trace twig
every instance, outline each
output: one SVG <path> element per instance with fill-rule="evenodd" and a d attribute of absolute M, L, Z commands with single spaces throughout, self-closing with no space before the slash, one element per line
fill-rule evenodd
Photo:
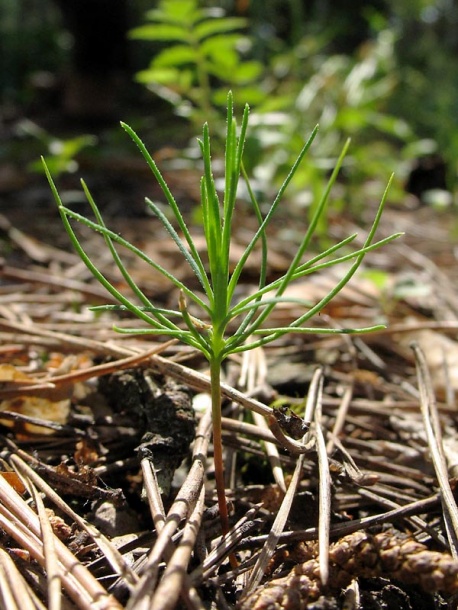
<path fill-rule="evenodd" d="M 160 583 L 155 592 L 150 605 L 144 609 L 153 608 L 155 610 L 174 610 L 178 598 L 187 572 L 186 571 L 201 523 L 204 507 L 205 491 L 202 485 L 198 500 L 183 529 L 183 532 L 178 545 L 172 556 L 167 562 L 166 568 Z M 142 600 L 139 600 L 135 606 L 135 610 L 142 610 Z"/>
<path fill-rule="evenodd" d="M 29 482 L 29 490 L 37 508 L 38 517 L 39 517 L 47 577 L 48 599 L 48 606 L 49 610 L 60 610 L 61 606 L 61 580 L 59 572 L 57 555 L 54 541 L 56 538 L 51 527 L 42 499 L 36 488 Z"/>
<path fill-rule="evenodd" d="M 4 549 L 0 547 L 0 607 L 9 610 L 46 610 L 45 607 L 37 597 L 24 578 L 9 555 Z"/>
<path fill-rule="evenodd" d="M 315 431 L 319 473 L 319 533 L 318 537 L 319 543 L 319 553 L 318 557 L 320 569 L 320 577 L 323 585 L 327 584 L 329 573 L 329 537 L 331 513 L 331 479 L 324 435 L 322 429 L 322 406 L 321 399 L 323 387 L 323 379 L 322 372 L 319 381 L 319 389 L 317 395 L 315 414 Z"/>
<path fill-rule="evenodd" d="M 448 547 L 446 539 L 432 527 L 431 527 L 422 519 L 417 515 L 413 515 L 409 517 L 410 522 L 421 531 L 426 532 L 434 540 L 445 548 Z M 394 510 L 401 508 L 399 504 L 367 489 L 361 488 L 357 492 L 362 496 L 368 498 L 372 501 L 384 507 Z"/>
<path fill-rule="evenodd" d="M 248 510 L 248 511 L 234 526 L 231 530 L 228 535 L 221 537 L 212 550 L 207 556 L 202 564 L 191 573 L 191 578 L 193 582 L 198 583 L 204 582 L 209 579 L 219 566 L 223 559 L 231 553 L 242 539 L 255 525 L 254 519 L 262 506 L 260 503 Z"/>
<path fill-rule="evenodd" d="M 138 581 L 137 576 L 126 562 L 123 556 L 109 540 L 91 524 L 90 524 L 73 510 L 44 480 L 17 455 L 11 455 L 9 460 L 12 465 L 26 480 L 30 480 L 37 488 L 42 490 L 51 501 L 62 511 L 73 519 L 78 525 L 82 529 L 88 533 L 100 549 L 115 572 L 124 578 L 130 587 Z"/>
<path fill-rule="evenodd" d="M 103 290 L 98 284 L 91 285 L 85 282 L 70 279 L 63 276 L 52 275 L 51 273 L 26 270 L 22 270 L 15 267 L 3 266 L 0 273 L 5 277 L 15 279 L 22 281 L 38 283 L 56 287 L 60 290 L 65 289 L 73 290 L 92 298 L 96 297 L 104 302 L 113 302 L 112 298 L 107 291 Z"/>
<path fill-rule="evenodd" d="M 161 532 L 164 526 L 166 518 L 159 487 L 153 463 L 150 458 L 144 458 L 141 463 L 144 487 L 148 500 L 153 520 L 157 533 Z M 181 586 L 176 588 L 177 592 L 181 592 L 181 596 L 189 610 L 203 610 L 204 606 L 187 573 L 183 572 Z M 171 540 L 164 552 L 164 556 L 170 566 L 176 548 Z"/>
<path fill-rule="evenodd" d="M 328 455 L 332 454 L 334 448 L 335 438 L 338 438 L 343 428 L 353 395 L 354 383 L 354 378 L 352 377 L 350 383 L 345 387 L 335 420 L 331 435 L 328 441 L 326 448 Z"/>
<path fill-rule="evenodd" d="M 127 610 L 138 610 L 137 603 L 144 603 L 144 600 L 152 598 L 152 593 L 157 585 L 159 563 L 169 545 L 172 538 L 182 520 L 191 514 L 200 498 L 205 472 L 205 461 L 209 443 L 211 423 L 211 410 L 208 409 L 198 426 L 193 453 L 193 463 L 186 479 L 168 513 L 167 517 L 155 543 L 151 550 L 141 578 L 134 590 L 127 606 Z"/>
<path fill-rule="evenodd" d="M 121 610 L 121 606 L 98 582 L 59 539 L 55 538 L 54 542 L 59 560 L 59 571 L 62 582 L 67 593 L 81 610 Z M 4 478 L 0 476 L 0 526 L 22 546 L 45 568 L 45 561 L 42 542 L 40 538 L 40 525 L 38 517 L 10 485 L 6 482 Z"/>
<path fill-rule="evenodd" d="M 341 537 L 360 530 L 366 530 L 370 527 L 375 527 L 417 514 L 422 514 L 437 507 L 440 502 L 440 495 L 436 494 L 431 497 L 413 502 L 393 510 L 384 513 L 356 519 L 346 523 L 331 525 L 330 532 L 330 538 L 333 539 Z M 318 528 L 314 527 L 296 531 L 291 531 L 282 533 L 279 538 L 279 542 L 283 543 L 316 540 L 318 539 Z M 265 543 L 269 535 L 261 535 L 259 536 L 249 537 L 240 544 L 240 548 L 256 548 Z"/>
<path fill-rule="evenodd" d="M 246 387 L 247 393 L 251 394 L 256 386 L 262 386 L 266 383 L 267 369 L 264 350 L 260 347 L 243 353 L 242 366 L 240 377 L 240 384 L 242 388 Z M 286 487 L 283 470 L 281 465 L 277 446 L 271 442 L 265 442 L 265 449 L 269 462 L 271 466 L 274 479 L 281 491 L 286 494 Z M 253 419 L 256 426 L 263 430 L 268 431 L 268 426 L 264 417 L 257 412 L 253 412 Z"/>
<path fill-rule="evenodd" d="M 244 595 L 248 595 L 255 590 L 261 581 L 268 563 L 274 552 L 280 536 L 286 524 L 302 471 L 305 455 L 302 453 L 298 458 L 294 472 L 288 489 L 284 497 L 276 518 L 259 557 L 250 575 Z M 304 421 L 308 422 L 312 420 L 313 413 L 319 400 L 322 387 L 322 369 L 318 368 L 315 372 L 310 388 L 304 417 Z M 304 441 L 309 432 L 303 438 Z"/>
<path fill-rule="evenodd" d="M 29 394 L 40 395 L 40 390 L 48 391 L 57 387 L 60 385 L 80 383 L 92 378 L 98 377 L 129 368 L 133 367 L 147 360 L 152 356 L 162 352 L 172 345 L 176 343 L 176 340 L 170 340 L 140 354 L 136 354 L 119 360 L 89 367 L 83 370 L 77 370 L 66 374 L 46 377 L 36 381 L 32 380 L 25 381 L 21 380 L 15 383 L 13 388 L 4 389 L 0 389 L 0 399 L 5 399 L 14 396 Z"/>
<path fill-rule="evenodd" d="M 435 399 L 431 381 L 424 354 L 416 342 L 411 345 L 415 355 L 420 394 L 420 404 L 426 433 L 433 463 L 440 488 L 447 528 L 447 532 L 452 553 L 456 557 L 458 557 L 458 510 L 449 481 L 446 462 L 442 447 L 442 438 Z"/>

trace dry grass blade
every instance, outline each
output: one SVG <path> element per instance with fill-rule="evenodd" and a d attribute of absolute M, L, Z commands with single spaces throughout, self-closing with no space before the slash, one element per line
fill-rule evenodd
<path fill-rule="evenodd" d="M 152 518 L 157 532 L 159 533 L 163 528 L 165 521 L 165 512 L 155 470 L 152 462 L 148 457 L 141 460 L 141 466 L 143 477 L 143 488 L 147 497 Z"/>
<path fill-rule="evenodd" d="M 196 434 L 196 438 L 193 453 L 193 463 L 186 479 L 176 497 L 169 511 L 166 519 L 148 558 L 142 577 L 134 589 L 127 606 L 128 610 L 138 610 L 138 608 L 150 608 L 150 602 L 157 584 L 159 564 L 170 545 L 172 538 L 182 520 L 188 517 L 193 511 L 200 498 L 205 474 L 205 461 L 208 449 L 211 425 L 211 411 L 207 410 L 200 422 Z"/>
<path fill-rule="evenodd" d="M 339 436 L 343 428 L 353 395 L 354 385 L 353 377 L 350 383 L 345 387 L 334 424 L 333 429 L 327 444 L 326 448 L 328 455 L 332 454 L 334 447 L 335 441 Z"/>
<path fill-rule="evenodd" d="M 61 594 L 61 580 L 59 572 L 58 561 L 55 545 L 55 537 L 41 497 L 36 488 L 28 482 L 31 494 L 36 506 L 40 524 L 47 577 L 48 597 L 48 606 L 49 610 L 60 610 L 62 597 Z"/>
<path fill-rule="evenodd" d="M 90 610 L 96 608 L 100 610 L 115 610 L 121 608 L 120 604 L 103 588 L 91 574 L 56 536 L 54 542 L 59 564 L 59 572 L 64 588 L 77 606 L 83 610 Z M 45 562 L 40 523 L 38 517 L 14 489 L 4 478 L 0 476 L 0 502 L 1 526 L 45 568 Z"/>
<path fill-rule="evenodd" d="M 205 490 L 202 486 L 199 498 L 183 529 L 183 533 L 181 537 L 177 548 L 168 562 L 163 576 L 159 585 L 151 601 L 150 605 L 145 607 L 154 610 L 173 610 L 178 599 L 184 580 L 187 575 L 187 568 L 196 540 L 200 527 L 204 509 Z M 142 599 L 136 603 L 135 610 L 143 610 Z"/>
<path fill-rule="evenodd" d="M 11 558 L 3 548 L 0 548 L 0 607 L 9 610 L 45 610 L 45 606 L 41 602 L 30 587 L 21 574 Z"/>
<path fill-rule="evenodd" d="M 249 396 L 255 391 L 256 387 L 261 387 L 266 384 L 267 372 L 267 365 L 264 351 L 261 347 L 253 350 L 244 352 L 243 355 L 240 377 L 240 386 L 245 387 Z M 269 462 L 271 466 L 274 479 L 281 491 L 286 494 L 286 485 L 284 477 L 283 469 L 281 465 L 277 446 L 271 442 L 266 442 L 264 446 Z M 268 431 L 268 426 L 264 417 L 258 413 L 253 412 L 253 419 L 256 426 L 263 430 Z"/>
<path fill-rule="evenodd" d="M 323 377 L 321 373 L 319 380 L 319 389 L 317 395 L 315 414 L 315 426 L 316 446 L 318 459 L 319 475 L 319 522 L 318 526 L 319 556 L 320 576 L 323 586 L 327 584 L 329 573 L 329 540 L 331 513 L 331 478 L 325 439 L 322 428 L 322 405 L 321 401 L 323 386 Z"/>
<path fill-rule="evenodd" d="M 252 411 L 265 416 L 268 420 L 270 429 L 281 446 L 297 455 L 308 450 L 302 444 L 286 437 L 273 416 L 273 410 L 261 402 L 249 397 L 243 393 L 223 383 L 221 387 L 222 394 L 229 399 Z M 57 344 L 75 347 L 85 350 L 92 350 L 96 353 L 108 355 L 126 357 L 138 355 L 138 351 L 131 348 L 121 347 L 105 342 L 97 341 L 92 339 L 76 337 L 69 334 L 52 331 L 34 326 L 33 333 L 38 336 L 55 340 Z M 149 359 L 149 364 L 160 372 L 188 385 L 195 390 L 206 391 L 210 390 L 210 380 L 208 376 L 173 361 L 154 354 Z M 31 333 L 31 328 L 27 325 L 8 320 L 0 319 L 0 327 L 27 333 Z"/>
<path fill-rule="evenodd" d="M 415 355 L 420 393 L 421 409 L 429 447 L 436 474 L 440 487 L 448 536 L 451 549 L 454 556 L 458 558 L 458 510 L 449 481 L 447 466 L 442 447 L 442 440 L 436 403 L 431 381 L 423 352 L 415 342 L 412 346 Z"/>
<path fill-rule="evenodd" d="M 57 286 L 60 290 L 65 289 L 73 290 L 80 293 L 97 299 L 106 302 L 111 299 L 110 295 L 104 290 L 97 285 L 90 285 L 86 282 L 71 279 L 53 274 L 28 270 L 21 270 L 14 267 L 3 266 L 2 271 L 2 275 L 7 278 L 47 285 Z"/>
<path fill-rule="evenodd" d="M 88 533 L 100 549 L 115 572 L 124 578 L 127 584 L 131 586 L 138 582 L 137 576 L 126 562 L 121 554 L 108 539 L 92 525 L 90 524 L 73 510 L 48 484 L 17 455 L 10 455 L 10 461 L 13 467 L 27 480 L 31 481 L 37 488 L 42 490 L 51 501 L 62 511 L 74 520 L 82 529 Z"/>
<path fill-rule="evenodd" d="M 150 510 L 157 533 L 162 532 L 166 518 L 161 495 L 153 463 L 150 459 L 146 458 L 141 462 L 144 488 L 148 499 Z M 181 588 L 181 596 L 189 609 L 194 610 L 201 610 L 203 605 L 187 573 L 182 570 L 182 581 L 175 586 L 174 593 L 180 593 Z M 168 567 L 173 559 L 175 547 L 171 540 L 164 552 L 164 556 L 168 563 Z M 185 569 L 188 564 L 185 560 Z M 180 545 L 184 544 L 182 538 Z"/>
<path fill-rule="evenodd" d="M 251 528 L 254 524 L 253 520 L 258 513 L 262 505 L 259 504 L 250 509 L 235 525 L 226 536 L 220 538 L 219 542 L 215 544 L 214 548 L 206 557 L 202 564 L 191 573 L 191 580 L 196 583 L 200 583 L 204 582 L 213 575 L 220 565 L 222 561 L 229 555 Z"/>
<path fill-rule="evenodd" d="M 245 595 L 250 595 L 260 583 L 265 572 L 267 566 L 276 548 L 276 546 L 286 524 L 301 476 L 305 455 L 303 452 L 297 460 L 295 469 L 289 486 L 281 505 L 265 544 L 251 573 L 247 585 Z M 310 388 L 304 418 L 305 423 L 311 421 L 315 409 L 319 401 L 322 388 L 322 369 L 317 369 L 313 377 Z"/>

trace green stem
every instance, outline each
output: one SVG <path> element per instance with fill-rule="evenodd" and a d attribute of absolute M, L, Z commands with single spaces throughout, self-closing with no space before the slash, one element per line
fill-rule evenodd
<path fill-rule="evenodd" d="M 200 95 L 195 96 L 195 101 L 202 115 L 203 116 L 198 118 L 207 117 L 207 121 L 214 113 L 214 109 L 211 103 L 211 88 L 209 76 L 206 66 L 206 59 L 200 47 L 200 41 L 196 39 L 193 32 L 191 30 L 189 37 L 189 42 L 196 54 L 196 71 L 198 84 L 197 88 L 200 94 Z"/>
<path fill-rule="evenodd" d="M 221 395 L 221 358 L 217 357 L 212 357 L 210 361 L 211 395 L 212 409 L 213 431 L 214 463 L 217 497 L 223 536 L 229 532 L 229 522 L 225 491 L 222 437 Z"/>

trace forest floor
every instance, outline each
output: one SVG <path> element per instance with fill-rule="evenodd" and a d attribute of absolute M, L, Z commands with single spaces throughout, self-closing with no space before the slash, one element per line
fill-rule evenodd
<path fill-rule="evenodd" d="M 458 446 L 456 393 L 458 389 L 458 254 L 454 241 L 455 213 L 421 206 L 407 209 L 388 207 L 379 229 L 380 238 L 401 230 L 405 236 L 370 255 L 350 283 L 316 319 L 317 326 L 349 327 L 385 323 L 386 330 L 367 335 L 291 335 L 246 357 L 230 359 L 225 369 L 224 434 L 227 486 L 232 528 L 228 539 L 221 539 L 213 480 L 205 361 L 190 349 L 158 340 L 113 332 L 113 323 L 130 325 L 130 320 L 112 313 L 94 314 L 87 306 L 112 302 L 71 249 L 43 178 L 3 196 L 0 208 L 0 390 L 1 410 L 0 544 L 1 608 L 79 608 L 226 609 L 372 609 L 427 610 L 458 607 L 458 512 L 457 508 Z M 188 270 L 155 219 L 138 213 L 143 196 L 158 194 L 153 182 L 128 164 L 110 171 L 125 178 L 108 178 L 102 190 L 109 224 L 186 282 Z M 285 420 L 293 421 L 313 394 L 317 403 L 314 419 L 304 439 L 309 451 L 301 457 L 280 447 L 265 423 L 253 418 L 250 400 L 288 409 Z M 285 271 L 305 221 L 294 213 L 282 213 L 269 238 L 270 272 L 273 278 Z M 149 267 L 128 255 L 127 265 L 137 283 L 156 303 L 174 307 L 178 297 Z M 335 268 L 293 284 L 291 295 L 317 302 L 344 272 Z M 198 197 L 198 175 L 180 171 L 166 176 L 190 215 Z M 96 235 L 80 226 L 82 242 L 121 291 L 126 288 Z M 231 255 L 236 262 L 254 224 L 241 208 Z M 327 236 L 334 242 L 355 231 L 354 220 L 330 218 Z M 247 293 L 255 286 L 259 262 L 253 255 L 242 284 Z M 277 310 L 275 322 L 283 325 L 297 316 L 291 304 Z M 73 178 L 63 186 L 75 201 Z M 330 527 L 326 528 L 326 506 L 330 507 Z"/>

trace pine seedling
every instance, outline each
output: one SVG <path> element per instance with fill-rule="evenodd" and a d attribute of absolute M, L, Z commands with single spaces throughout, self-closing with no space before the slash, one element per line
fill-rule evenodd
<path fill-rule="evenodd" d="M 199 294 L 136 246 L 108 228 L 84 181 L 82 186 L 96 219 L 92 220 L 64 206 L 44 160 L 45 171 L 66 230 L 76 251 L 97 280 L 103 285 L 120 305 L 99 306 L 93 309 L 128 311 L 147 324 L 147 328 L 114 328 L 123 333 L 162 335 L 176 339 L 200 351 L 209 363 L 213 428 L 213 441 L 216 487 L 223 534 L 229 531 L 229 523 L 224 484 L 221 408 L 221 366 L 228 356 L 268 344 L 289 333 L 366 333 L 382 327 L 378 326 L 355 329 L 316 328 L 307 326 L 307 322 L 322 310 L 353 276 L 367 253 L 395 239 L 398 233 L 377 241 L 374 238 L 386 199 L 386 190 L 363 246 L 349 254 L 347 248 L 356 237 L 356 233 L 305 261 L 305 256 L 320 218 L 325 212 L 326 204 L 349 145 L 344 147 L 302 240 L 286 272 L 275 280 L 268 282 L 268 252 L 267 230 L 290 182 L 310 148 L 317 132 L 315 127 L 264 217 L 243 168 L 242 156 L 247 133 L 249 109 L 245 107 L 239 130 L 234 116 L 232 94 L 228 94 L 225 152 L 224 193 L 218 193 L 212 169 L 209 126 L 205 123 L 199 144 L 202 152 L 204 170 L 200 185 L 202 218 L 208 260 L 205 265 L 196 243 L 175 199 L 160 171 L 138 135 L 126 123 L 121 125 L 138 147 L 160 186 L 172 214 L 173 223 L 157 204 L 147 198 L 146 205 L 163 225 L 199 283 L 201 290 Z M 165 277 L 179 293 L 178 308 L 174 310 L 158 307 L 147 297 L 126 268 L 118 251 L 118 247 L 125 248 Z M 99 269 L 95 260 L 89 256 L 75 233 L 71 221 L 78 221 L 102 235 L 115 263 L 135 298 L 126 297 Z M 230 252 L 239 181 L 245 180 L 252 208 L 259 225 L 234 268 L 230 269 Z M 308 275 L 344 262 L 351 262 L 350 266 L 331 290 L 316 303 L 289 297 L 284 293 L 291 283 Z M 261 249 L 261 262 L 257 290 L 236 302 L 235 295 L 249 256 L 259 244 Z M 269 316 L 279 304 L 292 302 L 303 306 L 304 313 L 285 326 L 269 326 Z"/>

